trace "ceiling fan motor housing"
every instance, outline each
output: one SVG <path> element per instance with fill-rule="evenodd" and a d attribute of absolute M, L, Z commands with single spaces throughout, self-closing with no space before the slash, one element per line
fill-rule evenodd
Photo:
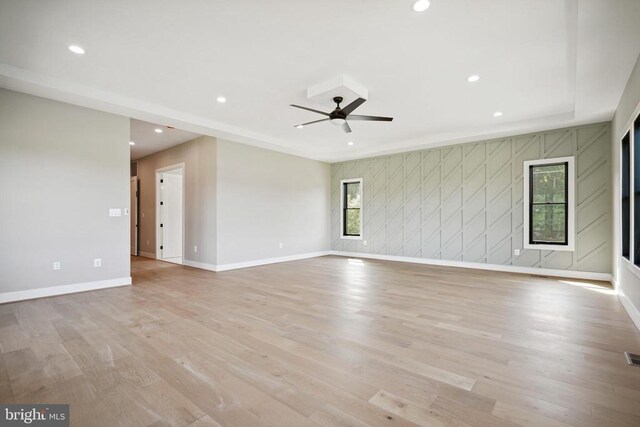
<path fill-rule="evenodd" d="M 330 123 L 337 126 L 342 126 L 346 121 L 346 115 L 341 111 L 340 104 L 343 100 L 343 97 L 337 96 L 332 99 L 337 105 L 334 111 L 330 113 Z"/>

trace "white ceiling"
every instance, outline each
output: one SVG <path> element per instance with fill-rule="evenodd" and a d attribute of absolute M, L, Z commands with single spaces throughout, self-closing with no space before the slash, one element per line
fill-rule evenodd
<path fill-rule="evenodd" d="M 131 131 L 130 138 L 136 145 L 130 146 L 131 152 L 131 159 L 135 160 L 151 154 L 180 144 L 198 137 L 197 134 L 177 129 L 171 129 L 161 125 L 133 119 L 131 121 Z M 162 129 L 163 133 L 156 133 L 154 129 Z"/>
<path fill-rule="evenodd" d="M 199 134 L 207 134 L 323 160 L 333 161 L 505 134 L 610 119 L 640 50 L 640 0 L 432 0 L 431 8 L 421 15 L 410 11 L 411 0 L 268 0 L 103 1 L 97 0 L 0 0 L 0 86 L 118 113 L 149 122 L 168 124 Z M 292 125 L 321 117 L 287 106 L 292 103 L 319 107 L 306 99 L 306 88 L 344 73 L 368 89 L 370 98 L 356 113 L 395 116 L 393 123 L 352 122 L 353 133 L 348 136 L 326 122 L 296 130 Z M 86 56 L 76 56 L 66 49 L 72 43 L 86 48 Z M 473 73 L 482 77 L 475 85 L 465 81 Z M 215 102 L 220 94 L 229 99 L 225 105 Z M 330 110 L 333 105 L 328 99 L 321 109 Z M 492 116 L 497 109 L 505 113 L 500 119 Z"/>

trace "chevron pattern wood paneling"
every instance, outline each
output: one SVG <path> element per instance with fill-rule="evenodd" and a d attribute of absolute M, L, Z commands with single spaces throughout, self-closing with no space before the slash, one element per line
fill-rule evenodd
<path fill-rule="evenodd" d="M 531 134 L 332 164 L 332 250 L 521 266 L 609 273 L 611 269 L 610 146 L 610 122 Z M 533 250 L 523 250 L 523 161 L 564 156 L 576 156 L 576 250 L 572 252 Z M 363 178 L 363 241 L 340 239 L 340 179 Z M 521 249 L 521 256 L 513 256 L 514 249 Z"/>

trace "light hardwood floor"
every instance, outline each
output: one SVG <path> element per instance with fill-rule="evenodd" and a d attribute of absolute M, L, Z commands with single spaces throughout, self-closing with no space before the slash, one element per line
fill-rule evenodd
<path fill-rule="evenodd" d="M 334 257 L 325 257 L 219 273 L 214 273 L 137 257 L 132 263 L 134 286 L 0 305 L 0 402 L 71 403 L 72 426 L 220 425 L 239 426 L 373 425 L 482 426 L 640 426 L 640 369 L 626 365 L 623 350 L 640 352 L 640 336 L 608 285 L 501 273 Z"/>

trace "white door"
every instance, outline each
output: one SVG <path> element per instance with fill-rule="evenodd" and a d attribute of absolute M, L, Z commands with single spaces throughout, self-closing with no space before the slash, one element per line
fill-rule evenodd
<path fill-rule="evenodd" d="M 130 239 L 131 255 L 138 256 L 138 182 L 137 177 L 132 177 L 130 181 L 130 232 L 131 234 Z"/>
<path fill-rule="evenodd" d="M 181 263 L 183 250 L 182 246 L 183 216 L 183 180 L 182 169 L 178 169 L 164 172 L 160 174 L 160 223 L 161 247 L 160 258 L 166 260 Z"/>

